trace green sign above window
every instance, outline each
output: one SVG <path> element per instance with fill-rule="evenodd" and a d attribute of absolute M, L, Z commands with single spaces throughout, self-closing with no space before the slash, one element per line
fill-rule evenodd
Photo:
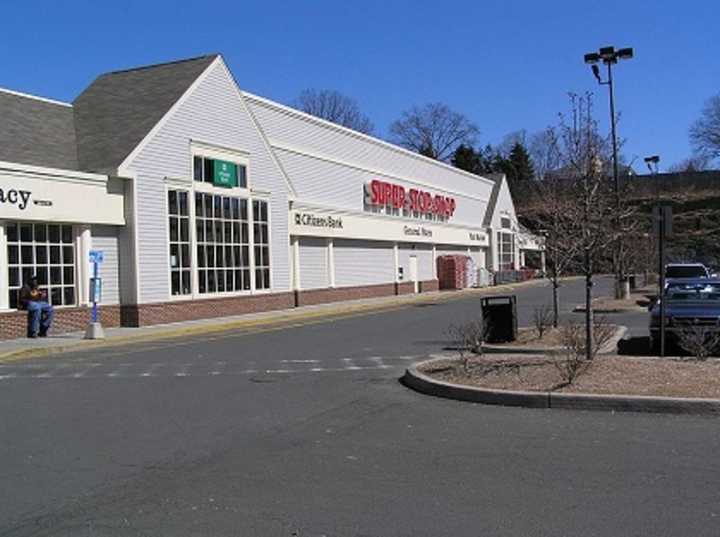
<path fill-rule="evenodd" d="M 238 186 L 237 164 L 231 162 L 215 159 L 213 162 L 214 173 L 213 174 L 213 184 L 216 186 L 225 187 L 229 188 Z"/>

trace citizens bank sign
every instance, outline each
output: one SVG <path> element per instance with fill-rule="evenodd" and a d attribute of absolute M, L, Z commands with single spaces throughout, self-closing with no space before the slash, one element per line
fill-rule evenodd
<path fill-rule="evenodd" d="M 349 212 L 339 213 L 304 207 L 290 210 L 288 226 L 290 235 L 363 240 L 436 244 L 460 245 L 472 247 L 489 246 L 488 236 L 484 231 L 474 228 L 468 228 L 440 222 L 410 222 L 383 215 L 371 215 L 366 212 L 361 213 Z"/>
<path fill-rule="evenodd" d="M 386 207 L 424 215 L 430 215 L 442 219 L 448 219 L 453 216 L 456 206 L 456 202 L 454 198 L 413 188 L 407 189 L 400 185 L 374 179 L 365 185 L 365 205 L 380 207 Z"/>
<path fill-rule="evenodd" d="M 341 217 L 321 216 L 311 213 L 295 213 L 294 217 L 295 225 L 298 226 L 306 226 L 324 228 L 330 228 L 334 229 L 339 228 L 343 228 L 343 222 Z"/>

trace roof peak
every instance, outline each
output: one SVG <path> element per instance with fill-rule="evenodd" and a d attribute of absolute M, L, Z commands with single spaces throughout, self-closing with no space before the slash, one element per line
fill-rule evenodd
<path fill-rule="evenodd" d="M 211 53 L 188 58 L 152 64 L 130 68 L 111 71 L 103 74 L 110 75 L 145 70 L 160 67 L 178 64 L 210 58 L 215 58 L 221 56 L 219 53 Z"/>

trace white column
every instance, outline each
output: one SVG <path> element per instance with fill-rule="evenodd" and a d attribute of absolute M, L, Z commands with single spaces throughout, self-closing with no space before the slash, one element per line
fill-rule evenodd
<path fill-rule="evenodd" d="M 9 308 L 8 294 L 9 288 L 9 273 L 7 253 L 7 244 L 5 223 L 0 220 L 0 310 L 7 309 Z"/>
<path fill-rule="evenodd" d="M 437 271 L 437 251 L 436 246 L 434 243 L 432 246 L 432 267 L 433 279 L 437 279 L 438 278 Z"/>
<path fill-rule="evenodd" d="M 79 305 L 85 305 L 89 304 L 89 280 L 92 275 L 92 271 L 91 264 L 89 260 L 89 254 L 92 244 L 91 230 L 89 226 L 77 226 L 76 239 L 76 265 L 77 269 L 76 282 L 77 299 Z"/>
<path fill-rule="evenodd" d="M 393 248 L 394 255 L 395 277 L 394 281 L 396 282 L 400 282 L 399 275 L 399 247 L 397 243 L 394 243 Z"/>
<path fill-rule="evenodd" d="M 544 249 L 543 251 L 542 249 L 540 253 L 541 259 L 541 269 L 544 274 L 546 271 L 546 257 Z"/>
<path fill-rule="evenodd" d="M 293 273 L 292 277 L 293 283 L 293 290 L 297 291 L 301 290 L 300 258 L 300 254 L 299 237 L 292 237 L 292 261 Z"/>
<path fill-rule="evenodd" d="M 334 239 L 328 239 L 327 243 L 328 269 L 329 285 L 332 289 L 336 287 L 335 268 L 334 243 Z"/>

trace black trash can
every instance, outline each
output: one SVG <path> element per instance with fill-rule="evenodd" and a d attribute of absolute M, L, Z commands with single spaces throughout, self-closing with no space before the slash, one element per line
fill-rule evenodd
<path fill-rule="evenodd" d="M 485 340 L 489 343 L 499 343 L 516 341 L 517 335 L 517 323 L 516 296 L 510 295 L 508 296 L 495 296 L 483 297 L 481 300 L 482 316 L 485 329 Z"/>

